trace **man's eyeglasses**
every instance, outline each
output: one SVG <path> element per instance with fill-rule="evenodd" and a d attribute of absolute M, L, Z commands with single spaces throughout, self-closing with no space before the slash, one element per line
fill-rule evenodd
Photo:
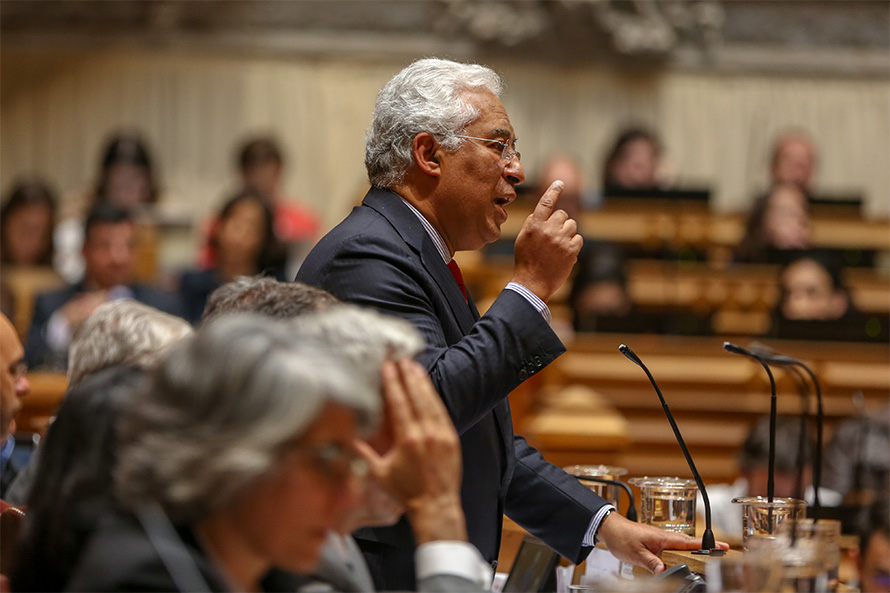
<path fill-rule="evenodd" d="M 316 472 L 332 482 L 342 482 L 352 477 L 364 477 L 369 472 L 369 467 L 366 461 L 352 448 L 339 443 L 330 443 L 315 445 L 297 445 L 294 450 L 300 454 L 308 456 L 313 468 Z"/>
<path fill-rule="evenodd" d="M 504 142 L 499 140 L 487 138 L 472 137 L 468 136 L 454 134 L 454 137 L 484 142 L 496 145 L 501 151 L 501 158 L 507 162 L 511 162 L 514 157 L 518 160 L 521 160 L 521 153 L 517 150 L 512 150 L 511 147 L 511 143 Z M 515 146 L 515 141 L 514 139 L 512 146 Z"/>

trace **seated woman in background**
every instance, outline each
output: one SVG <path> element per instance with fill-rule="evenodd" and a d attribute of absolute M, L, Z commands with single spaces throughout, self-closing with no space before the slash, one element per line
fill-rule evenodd
<path fill-rule="evenodd" d="M 141 222 L 144 214 L 158 202 L 159 194 L 153 160 L 145 140 L 137 132 L 121 132 L 113 135 L 107 140 L 103 151 L 96 183 L 92 190 L 72 200 L 73 208 L 55 230 L 57 250 L 54 264 L 59 273 L 71 283 L 79 281 L 84 271 L 84 263 L 81 253 L 83 242 L 83 219 L 86 213 L 101 202 L 128 211 Z"/>
<path fill-rule="evenodd" d="M 172 347 L 145 392 L 140 393 L 125 410 L 120 424 L 115 490 L 122 511 L 107 510 L 65 589 L 73 591 L 220 591 L 295 590 L 286 571 L 310 572 L 317 564 L 328 533 L 361 503 L 358 477 L 366 467 L 360 460 L 353 441 L 376 426 L 382 404 L 378 395 L 351 372 L 345 360 L 311 340 L 297 338 L 278 322 L 255 316 L 234 316 L 219 319 Z"/>
<path fill-rule="evenodd" d="M 57 206 L 57 202 L 54 192 L 40 179 L 21 180 L 12 187 L 0 210 L 0 260 L 5 265 L 28 267 L 51 266 L 54 252 L 53 235 Z"/>
<path fill-rule="evenodd" d="M 610 190 L 650 190 L 659 186 L 658 173 L 661 149 L 657 137 L 646 129 L 634 127 L 621 132 L 608 154 L 603 169 L 603 192 L 608 196 Z"/>
<path fill-rule="evenodd" d="M 774 186 L 766 193 L 756 199 L 749 213 L 745 229 L 745 233 L 736 250 L 734 261 L 742 263 L 783 263 L 798 250 L 810 248 L 810 224 L 809 205 L 807 197 L 798 186 L 788 183 L 781 183 Z"/>
<path fill-rule="evenodd" d="M 842 279 L 842 267 L 827 255 L 816 252 L 798 253 L 783 269 L 780 278 L 780 300 L 778 312 L 782 318 L 797 320 L 838 320 L 853 312 L 850 294 Z"/>
<path fill-rule="evenodd" d="M 215 232 L 210 241 L 215 251 L 215 266 L 209 269 L 184 273 L 180 281 L 180 292 L 187 320 L 195 324 L 200 321 L 207 298 L 214 290 L 239 276 L 267 275 L 284 281 L 285 252 L 282 244 L 276 237 L 274 230 L 274 215 L 261 194 L 256 190 L 248 188 L 240 192 L 228 200 L 220 211 Z"/>

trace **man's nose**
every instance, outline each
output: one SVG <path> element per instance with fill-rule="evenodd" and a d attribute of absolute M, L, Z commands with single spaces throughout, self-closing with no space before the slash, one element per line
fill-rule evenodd
<path fill-rule="evenodd" d="M 525 171 L 518 157 L 514 156 L 506 166 L 504 172 L 505 177 L 511 184 L 516 185 L 523 183 L 525 179 Z"/>
<path fill-rule="evenodd" d="M 16 384 L 16 392 L 19 397 L 23 397 L 30 393 L 31 388 L 30 383 L 27 376 L 23 376 Z"/>

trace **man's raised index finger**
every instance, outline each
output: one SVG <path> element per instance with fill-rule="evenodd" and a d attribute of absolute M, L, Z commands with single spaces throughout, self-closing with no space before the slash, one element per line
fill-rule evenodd
<path fill-rule="evenodd" d="M 549 218 L 561 193 L 564 188 L 564 183 L 560 180 L 555 180 L 544 193 L 537 204 L 532 216 L 541 220 L 545 220 Z"/>

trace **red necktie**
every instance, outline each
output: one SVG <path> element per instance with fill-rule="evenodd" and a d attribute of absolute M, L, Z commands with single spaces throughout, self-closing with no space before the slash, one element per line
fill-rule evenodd
<path fill-rule="evenodd" d="M 459 287 L 463 295 L 466 303 L 468 301 L 466 287 L 464 283 L 463 277 L 460 269 L 456 261 L 453 258 L 447 265 Z"/>

